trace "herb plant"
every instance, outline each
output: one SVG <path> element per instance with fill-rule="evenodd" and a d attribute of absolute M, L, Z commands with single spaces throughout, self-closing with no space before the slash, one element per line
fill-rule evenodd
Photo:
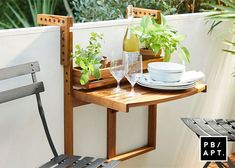
<path fill-rule="evenodd" d="M 82 48 L 80 45 L 76 45 L 75 48 L 75 52 L 73 55 L 76 64 L 80 67 L 82 71 L 82 75 L 80 79 L 80 81 L 81 85 L 85 85 L 88 82 L 89 78 L 90 75 L 96 77 L 94 78 L 98 79 L 100 78 L 100 74 L 101 60 L 102 59 L 101 54 L 101 45 L 100 41 L 103 37 L 103 35 L 95 32 L 90 33 L 89 44 L 86 48 Z"/>
<path fill-rule="evenodd" d="M 155 54 L 156 54 L 161 50 L 165 51 L 164 52 L 164 61 L 169 62 L 171 58 L 171 54 L 173 54 L 176 50 L 181 61 L 185 59 L 189 62 L 190 62 L 190 54 L 187 48 L 181 45 L 182 40 L 183 42 L 184 36 L 180 35 L 177 34 L 177 31 L 172 28 L 168 25 L 167 26 L 166 21 L 163 16 L 162 19 L 162 23 L 160 24 L 156 22 L 156 20 L 149 16 L 144 16 L 141 21 L 140 26 L 137 27 L 133 29 L 133 31 L 139 38 L 141 43 L 144 47 L 142 48 L 148 49 L 152 49 Z"/>

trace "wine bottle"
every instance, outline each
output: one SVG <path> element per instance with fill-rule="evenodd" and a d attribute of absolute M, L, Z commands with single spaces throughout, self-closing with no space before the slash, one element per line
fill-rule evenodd
<path fill-rule="evenodd" d="M 138 37 L 134 34 L 132 33 L 131 28 L 133 27 L 132 23 L 133 25 L 133 7 L 132 5 L 128 5 L 127 10 L 127 14 L 129 22 L 125 35 L 123 41 L 123 48 L 124 54 L 132 55 L 139 54 L 139 52 L 140 46 Z"/>

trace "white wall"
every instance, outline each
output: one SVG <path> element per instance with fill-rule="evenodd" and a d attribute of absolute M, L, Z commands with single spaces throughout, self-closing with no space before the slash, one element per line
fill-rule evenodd
<path fill-rule="evenodd" d="M 157 150 L 126 161 L 121 163 L 120 168 L 172 168 L 176 167 L 180 168 L 197 167 L 201 167 L 202 163 L 199 162 L 198 153 L 198 139 L 180 120 L 181 117 L 205 117 L 207 118 L 220 117 L 230 118 L 233 113 L 234 80 L 231 74 L 234 67 L 234 58 L 220 51 L 224 46 L 222 43 L 223 39 L 230 38 L 223 31 L 230 26 L 225 24 L 216 30 L 209 36 L 208 31 L 211 24 L 206 24 L 205 14 L 193 14 L 189 15 L 176 15 L 167 17 L 170 24 L 178 30 L 180 34 L 185 34 L 187 37 L 184 43 L 190 51 L 192 59 L 190 65 L 187 65 L 187 70 L 194 69 L 203 71 L 206 75 L 206 80 L 208 84 L 208 94 L 201 94 L 175 101 L 158 105 L 157 140 Z M 75 108 L 75 151 L 77 154 L 94 155 L 102 157 L 106 157 L 106 109 L 100 106 L 94 105 L 85 105 L 87 106 Z M 129 113 L 118 113 L 117 132 L 117 149 L 118 153 L 126 151 L 140 146 L 146 143 L 147 127 L 147 118 L 146 107 L 131 109 Z M 104 55 L 108 55 L 113 48 L 121 55 L 122 41 L 127 23 L 124 19 L 115 22 L 111 21 L 92 23 L 75 24 L 72 30 L 74 33 L 74 44 L 80 44 L 86 46 L 90 32 L 94 31 L 103 33 L 105 41 L 104 46 Z M 174 57 L 172 61 L 177 62 L 177 57 Z M 136 19 L 133 23 L 138 23 L 140 19 Z"/>
<path fill-rule="evenodd" d="M 191 64 L 186 67 L 189 69 L 195 69 L 204 71 L 207 77 L 207 82 L 209 86 L 207 94 L 201 94 L 180 100 L 158 105 L 157 142 L 157 150 L 126 161 L 121 163 L 120 168 L 177 168 L 200 167 L 201 163 L 198 160 L 198 139 L 180 120 L 181 117 L 234 117 L 233 111 L 234 81 L 231 75 L 234 63 L 234 58 L 225 54 L 220 50 L 224 47 L 221 42 L 226 36 L 221 33 L 227 26 L 216 29 L 213 35 L 207 35 L 209 25 L 205 23 L 204 16 L 200 14 L 194 14 L 190 15 L 177 15 L 167 17 L 170 23 L 182 33 L 188 36 L 184 43 L 191 50 L 192 60 Z M 21 63 L 37 60 L 40 62 L 41 70 L 38 74 L 39 79 L 43 80 L 45 84 L 46 92 L 42 94 L 43 102 L 52 136 L 55 140 L 55 144 L 60 154 L 63 152 L 63 79 L 62 67 L 59 60 L 59 29 L 54 27 L 36 28 L 10 30 L 0 30 L 0 68 Z M 0 123 L 0 167 L 11 168 L 29 168 L 38 166 L 52 156 L 45 138 L 39 118 L 33 102 L 34 98 L 28 97 L 21 101 L 16 101 L 0 105 L 1 112 Z M 75 153 L 81 155 L 89 155 L 101 157 L 106 157 L 106 109 L 100 106 L 92 105 L 85 106 L 74 109 L 75 119 Z M 118 152 L 122 152 L 140 146 L 146 142 L 147 118 L 146 107 L 134 108 L 128 113 L 118 113 L 118 129 L 117 136 Z M 116 22 L 110 21 L 93 23 L 75 24 L 74 31 L 74 43 L 81 43 L 85 46 L 90 31 L 98 31 L 103 32 L 105 36 L 104 53 L 106 55 L 110 52 L 111 48 L 115 48 L 121 53 L 122 40 L 127 22 L 121 20 Z M 9 83 L 0 85 L 1 89 L 24 83 L 22 78 L 16 83 Z M 177 61 L 176 57 L 173 60 Z"/>
<path fill-rule="evenodd" d="M 39 28 L 33 28 L 9 30 L 0 30 L 0 68 L 25 63 L 32 61 L 39 61 L 41 70 L 37 75 L 38 77 L 38 81 L 44 81 L 45 88 L 45 92 L 41 94 L 44 107 L 50 130 L 56 146 L 59 152 L 63 153 L 63 78 L 62 74 L 63 70 L 60 64 L 60 45 L 59 38 L 60 32 L 58 27 L 41 27 Z M 39 166 L 44 162 L 53 157 L 45 136 L 37 109 L 36 100 L 34 96 L 25 98 L 0 105 L 0 167 L 11 168 L 30 168 Z M 31 76 L 30 75 L 13 80 L 6 81 L 0 85 L 0 90 L 21 85 L 31 82 Z"/>

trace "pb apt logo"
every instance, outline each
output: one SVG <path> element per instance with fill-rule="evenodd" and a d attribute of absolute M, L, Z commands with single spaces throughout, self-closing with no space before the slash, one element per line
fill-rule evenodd
<path fill-rule="evenodd" d="M 227 146 L 228 148 L 227 141 L 227 137 L 225 136 L 201 136 L 200 139 L 200 148 L 199 146 L 200 160 L 203 161 L 227 161 Z"/>

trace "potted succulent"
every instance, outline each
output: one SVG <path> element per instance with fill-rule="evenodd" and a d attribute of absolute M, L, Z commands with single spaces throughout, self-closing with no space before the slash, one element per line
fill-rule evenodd
<path fill-rule="evenodd" d="M 100 41 L 103 37 L 103 35 L 95 32 L 90 33 L 89 44 L 86 48 L 82 48 L 79 44 L 75 46 L 75 51 L 72 55 L 75 61 L 75 64 L 77 64 L 80 71 L 81 71 L 80 82 L 81 85 L 85 85 L 89 80 L 90 77 L 92 77 L 96 79 L 99 79 L 100 77 L 100 68 L 104 67 L 104 64 L 102 67 L 102 63 L 105 64 L 104 58 L 101 55 L 101 45 Z"/>
<path fill-rule="evenodd" d="M 169 62 L 171 58 L 171 54 L 175 52 L 176 51 L 181 61 L 185 58 L 189 63 L 190 61 L 190 56 L 189 52 L 187 48 L 181 45 L 181 43 L 184 39 L 184 36 L 180 35 L 178 35 L 176 31 L 168 25 L 167 26 L 166 21 L 162 15 L 162 23 L 157 23 L 156 20 L 149 16 L 144 16 L 141 21 L 139 26 L 132 29 L 132 30 L 139 38 L 142 47 L 139 52 L 143 55 L 143 59 L 160 56 L 160 52 L 163 51 L 163 53 L 164 61 Z"/>

